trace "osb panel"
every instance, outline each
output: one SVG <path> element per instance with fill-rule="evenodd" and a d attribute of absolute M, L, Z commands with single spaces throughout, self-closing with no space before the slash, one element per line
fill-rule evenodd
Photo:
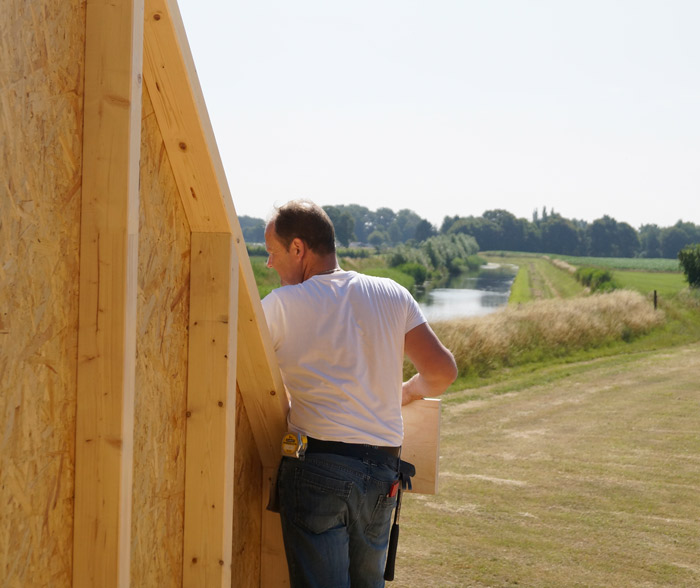
<path fill-rule="evenodd" d="M 85 15 L 84 0 L 3 0 L 0 23 L 0 312 L 0 582 L 3 587 L 49 586 L 62 587 L 71 585 L 73 491 L 77 338 L 83 71 Z"/>
<path fill-rule="evenodd" d="M 190 233 L 149 97 L 144 90 L 141 155 L 136 377 L 131 572 L 132 586 L 181 586 L 183 535 L 186 397 L 187 383 Z"/>
<path fill-rule="evenodd" d="M 236 445 L 234 455 L 234 519 L 232 569 L 232 584 L 238 588 L 260 586 L 261 544 L 262 468 L 240 391 L 236 392 Z"/>

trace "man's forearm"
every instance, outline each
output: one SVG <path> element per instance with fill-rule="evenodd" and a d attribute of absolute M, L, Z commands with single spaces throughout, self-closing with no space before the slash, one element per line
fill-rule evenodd
<path fill-rule="evenodd" d="M 416 400 L 426 397 L 431 397 L 438 396 L 446 390 L 451 382 L 435 381 L 431 382 L 421 374 L 416 374 L 402 385 L 402 406 Z"/>

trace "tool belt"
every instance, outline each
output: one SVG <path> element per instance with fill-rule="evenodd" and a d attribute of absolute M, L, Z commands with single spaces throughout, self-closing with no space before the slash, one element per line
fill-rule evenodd
<path fill-rule="evenodd" d="M 381 446 L 376 446 L 365 444 L 359 444 L 320 440 L 308 437 L 305 453 L 328 453 L 361 459 L 366 459 L 381 465 L 387 465 L 399 471 L 402 487 L 411 490 L 411 477 L 415 475 L 415 465 L 400 459 L 401 447 Z"/>
<path fill-rule="evenodd" d="M 402 447 L 378 446 L 332 441 L 320 440 L 308 437 L 308 443 L 306 449 L 306 453 L 328 453 L 361 459 L 368 459 L 377 463 L 396 467 Z"/>
<path fill-rule="evenodd" d="M 400 459 L 401 447 L 377 446 L 366 444 L 357 444 L 315 439 L 299 433 L 287 433 L 284 437 L 282 443 L 282 453 L 283 457 L 302 459 L 308 453 L 326 453 L 361 459 L 366 459 L 380 465 L 388 465 L 399 473 L 399 483 L 402 489 L 412 490 L 411 478 L 416 474 L 415 465 Z M 267 510 L 279 513 L 276 481 L 270 485 L 270 498 Z"/>

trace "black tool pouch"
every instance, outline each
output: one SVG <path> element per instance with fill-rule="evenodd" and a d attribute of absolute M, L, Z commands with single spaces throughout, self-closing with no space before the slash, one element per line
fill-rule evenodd
<path fill-rule="evenodd" d="M 412 490 L 412 486 L 411 479 L 416 474 L 415 466 L 409 462 L 403 460 L 399 460 L 399 478 L 401 482 L 402 489 L 407 490 Z"/>

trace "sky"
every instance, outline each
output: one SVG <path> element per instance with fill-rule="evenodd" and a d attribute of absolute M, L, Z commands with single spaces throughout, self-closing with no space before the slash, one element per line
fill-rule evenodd
<path fill-rule="evenodd" d="M 591 221 L 606 215 L 637 228 L 645 224 L 670 226 L 681 220 L 700 225 L 700 1 L 690 0 L 179 0 L 180 10 L 237 213 L 263 218 L 289 199 L 304 197 L 321 204 L 358 204 L 370 208 L 410 209 L 439 228 L 445 216 L 479 216 L 488 210 L 503 209 L 528 220 L 545 207 L 567 218 Z"/>

